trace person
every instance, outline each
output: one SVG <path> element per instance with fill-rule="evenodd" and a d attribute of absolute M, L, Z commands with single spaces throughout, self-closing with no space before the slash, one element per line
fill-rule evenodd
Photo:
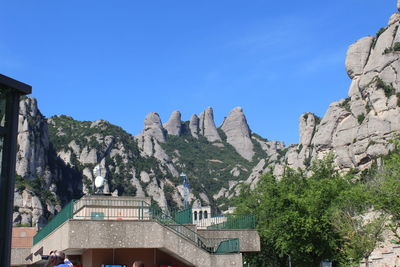
<path fill-rule="evenodd" d="M 132 267 L 144 267 L 144 263 L 141 261 L 136 261 L 134 262 Z"/>
<path fill-rule="evenodd" d="M 64 259 L 64 263 L 68 265 L 69 267 L 73 267 L 73 265 L 71 261 L 67 258 L 64 252 L 60 251 L 56 251 L 55 254 Z"/>
<path fill-rule="evenodd" d="M 51 251 L 50 254 L 48 262 L 46 266 L 49 267 L 70 267 L 72 266 L 72 262 L 71 264 L 65 263 L 65 254 L 61 251 Z M 67 262 L 71 263 L 70 262 L 69 259 Z"/>

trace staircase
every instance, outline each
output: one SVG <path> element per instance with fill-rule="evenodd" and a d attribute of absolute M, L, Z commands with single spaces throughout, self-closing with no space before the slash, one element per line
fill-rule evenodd
<path fill-rule="evenodd" d="M 171 230 L 180 236 L 188 240 L 193 243 L 200 248 L 210 253 L 215 254 L 240 253 L 240 245 L 238 237 L 234 239 L 222 238 L 207 238 L 203 237 L 193 230 L 187 226 L 176 222 L 174 218 L 166 212 L 157 207 L 151 206 L 149 211 L 150 219 L 156 221 L 165 227 Z"/>

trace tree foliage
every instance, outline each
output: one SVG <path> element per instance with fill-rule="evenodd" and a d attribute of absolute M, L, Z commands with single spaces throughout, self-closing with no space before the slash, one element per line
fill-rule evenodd
<path fill-rule="evenodd" d="M 342 192 L 339 203 L 335 210 L 333 217 L 334 228 L 343 240 L 341 249 L 344 257 L 341 262 L 358 262 L 364 259 L 368 267 L 369 257 L 373 251 L 383 239 L 383 234 L 388 216 L 375 208 L 375 202 L 371 192 L 369 183 L 355 183 L 347 191 Z"/>
<path fill-rule="evenodd" d="M 376 203 L 378 208 L 390 216 L 390 222 L 389 226 L 398 242 L 400 239 L 400 232 L 399 234 L 400 226 L 400 144 L 399 140 L 394 142 L 395 149 L 389 156 L 385 158 L 383 162 L 383 166 L 376 171 L 375 180 L 376 186 L 374 191 L 376 198 Z"/>
<path fill-rule="evenodd" d="M 252 190 L 247 186 L 243 187 L 241 194 L 236 200 L 237 209 L 238 213 L 257 213 L 257 225 L 261 238 L 262 253 L 257 253 L 245 255 L 246 261 L 257 266 L 287 266 L 289 255 L 293 266 L 318 266 L 321 260 L 328 259 L 343 265 L 358 262 L 364 259 L 367 263 L 370 255 L 383 239 L 382 235 L 384 230 L 391 229 L 398 242 L 400 239 L 400 141 L 395 141 L 394 145 L 395 149 L 387 156 L 373 164 L 372 168 L 367 171 L 350 171 L 348 175 L 342 176 L 334 169 L 332 156 L 314 163 L 309 170 L 304 171 L 287 169 L 279 180 L 270 173 L 264 175 L 256 188 Z"/>
<path fill-rule="evenodd" d="M 264 265 L 266 261 L 272 262 L 272 266 L 286 266 L 289 255 L 294 266 L 317 266 L 323 259 L 335 259 L 339 257 L 342 240 L 337 232 L 333 229 L 332 218 L 333 212 L 341 193 L 349 187 L 348 181 L 341 178 L 332 165 L 332 157 L 312 165 L 312 173 L 309 178 L 304 172 L 288 169 L 279 181 L 270 173 L 263 176 L 256 189 L 252 191 L 248 188 L 243 188 L 242 194 L 237 200 L 238 212 L 247 213 L 256 211 L 258 218 L 257 226 L 261 237 L 263 254 L 252 255 L 246 259 L 254 264 Z"/>

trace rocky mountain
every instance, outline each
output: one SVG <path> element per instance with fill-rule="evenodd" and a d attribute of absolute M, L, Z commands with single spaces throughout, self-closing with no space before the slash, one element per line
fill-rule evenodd
<path fill-rule="evenodd" d="M 368 36 L 360 39 L 350 46 L 347 52 L 345 66 L 351 81 L 347 98 L 332 103 L 328 108 L 324 116 L 320 118 L 311 113 L 305 113 L 300 116 L 299 139 L 299 144 L 288 147 L 283 161 L 274 166 L 268 165 L 261 161 L 258 165 L 262 173 L 272 167 L 275 174 L 279 175 L 283 170 L 282 163 L 292 168 L 307 168 L 313 160 L 322 158 L 329 153 L 334 153 L 337 168 L 343 171 L 347 171 L 352 169 L 361 170 L 367 169 L 378 156 L 387 154 L 393 147 L 388 141 L 398 136 L 400 129 L 400 79 L 398 75 L 400 71 L 400 33 L 399 28 L 400 12 L 391 15 L 387 26 L 379 30 L 375 36 Z M 247 181 L 253 185 L 257 182 L 257 176 Z"/>
<path fill-rule="evenodd" d="M 77 121 L 70 117 L 64 115 L 45 118 L 39 111 L 36 100 L 32 98 L 24 98 L 20 104 L 20 121 L 18 138 L 17 169 L 17 177 L 14 214 L 14 225 L 44 225 L 47 219 L 57 213 L 66 202 L 84 195 L 93 193 L 94 171 L 95 167 L 99 169 L 101 175 L 107 179 L 103 192 L 119 195 L 151 196 L 156 204 L 162 207 L 183 205 L 183 189 L 180 173 L 185 172 L 189 178 L 191 190 L 190 201 L 196 205 L 211 205 L 215 208 L 225 208 L 226 199 L 234 194 L 234 187 L 247 179 L 256 163 L 263 158 L 269 157 L 283 149 L 283 143 L 268 141 L 259 137 L 253 138 L 242 109 L 238 107 L 233 109 L 220 128 L 215 127 L 213 109 L 209 107 L 199 115 L 193 115 L 189 121 L 182 121 L 180 111 L 174 111 L 168 122 L 162 123 L 158 114 L 154 112 L 146 116 L 142 132 L 136 136 L 132 136 L 121 128 L 104 121 Z"/>
<path fill-rule="evenodd" d="M 185 172 L 188 176 L 191 190 L 190 200 L 193 205 L 205 204 L 221 210 L 228 208 L 230 198 L 238 193 L 240 184 L 249 184 L 253 189 L 264 172 L 271 171 L 279 177 L 286 167 L 306 169 L 316 159 L 322 158 L 329 153 L 334 153 L 337 168 L 343 171 L 367 169 L 376 158 L 389 152 L 392 147 L 388 141 L 398 136 L 400 128 L 400 49 L 399 12 L 391 16 L 387 26 L 379 30 L 377 34 L 360 39 L 349 47 L 346 57 L 346 69 L 351 81 L 347 97 L 331 104 L 322 118 L 310 113 L 301 114 L 299 122 L 299 144 L 286 147 L 283 142 L 266 140 L 251 131 L 242 108 L 234 108 L 219 127 L 215 126 L 213 109 L 209 107 L 199 114 L 193 114 L 189 121 L 182 121 L 180 111 L 174 111 L 167 122 L 163 123 L 156 112 L 148 114 L 144 120 L 144 128 L 140 134 L 133 136 L 122 129 L 105 121 L 77 121 L 67 116 L 44 117 L 38 109 L 36 100 L 32 98 L 22 99 L 20 105 L 14 225 L 43 224 L 69 200 L 93 193 L 94 170 L 95 166 L 106 179 L 104 191 L 117 195 L 151 196 L 158 206 L 181 206 L 183 202 L 183 189 L 180 173 Z"/>

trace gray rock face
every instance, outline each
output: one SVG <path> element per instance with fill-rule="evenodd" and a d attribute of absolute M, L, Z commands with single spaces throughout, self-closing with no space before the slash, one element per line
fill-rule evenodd
<path fill-rule="evenodd" d="M 251 188 L 253 189 L 256 187 L 261 175 L 263 172 L 264 171 L 266 162 L 265 159 L 261 159 L 258 163 L 253 169 L 252 172 L 248 178 L 245 182 L 246 184 L 250 184 Z"/>
<path fill-rule="evenodd" d="M 141 171 L 140 176 L 140 180 L 145 183 L 149 183 L 150 181 L 150 177 L 148 173 L 144 171 Z"/>
<path fill-rule="evenodd" d="M 19 121 L 17 141 L 18 147 L 16 165 L 16 174 L 24 179 L 30 180 L 39 177 L 43 177 L 45 183 L 51 189 L 51 185 L 54 179 L 53 175 L 50 171 L 48 156 L 50 149 L 49 144 L 48 131 L 46 119 L 42 115 L 38 109 L 37 102 L 35 98 L 25 98 L 20 101 Z M 19 215 L 15 214 L 14 224 L 20 224 L 29 225 L 36 224 L 43 221 L 43 207 L 38 198 L 34 196 L 29 192 L 25 190 L 22 195 L 15 193 L 16 199 L 15 206 L 20 208 Z"/>
<path fill-rule="evenodd" d="M 165 138 L 164 129 L 162 126 L 160 118 L 157 113 L 153 112 L 153 113 L 148 114 L 145 120 L 145 127 L 141 134 L 137 135 L 135 138 L 138 144 L 140 150 L 141 156 L 146 157 L 154 157 L 159 160 L 161 164 L 168 169 L 173 176 L 177 177 L 179 175 L 174 166 L 170 163 L 171 161 L 169 157 L 159 144 L 165 142 Z M 175 131 L 177 128 L 172 126 L 177 122 L 171 122 L 170 126 L 172 131 Z M 179 117 L 180 122 L 180 112 L 176 113 L 171 116 L 175 118 Z M 173 119 L 173 120 L 177 121 L 177 119 Z M 153 192 L 154 190 L 150 191 Z"/>
<path fill-rule="evenodd" d="M 232 145 L 239 154 L 244 158 L 250 161 L 252 160 L 254 153 L 253 148 L 253 144 L 251 140 L 251 133 L 245 116 L 241 107 L 237 107 L 232 110 L 228 116 L 224 121 L 221 127 L 227 137 L 227 142 Z"/>
<path fill-rule="evenodd" d="M 313 144 L 319 149 L 328 149 L 332 147 L 332 139 L 335 131 L 339 122 L 345 117 L 349 115 L 349 112 L 340 107 L 340 102 L 335 102 L 330 105 L 327 111 L 320 123 L 318 131 L 316 132 L 313 140 Z"/>
<path fill-rule="evenodd" d="M 146 136 L 152 137 L 158 141 L 161 142 L 165 142 L 165 136 L 163 127 L 159 116 L 158 113 L 152 112 L 146 116 L 144 123 L 144 129 L 141 133 Z"/>
<path fill-rule="evenodd" d="M 388 24 L 389 25 L 396 23 L 400 20 L 400 14 L 398 13 L 394 13 L 390 18 Z"/>
<path fill-rule="evenodd" d="M 189 123 L 189 127 L 191 134 L 194 138 L 198 138 L 199 130 L 199 124 L 200 124 L 198 116 L 194 114 L 191 118 Z"/>
<path fill-rule="evenodd" d="M 141 151 L 141 156 L 154 156 L 159 159 L 164 161 L 167 157 L 162 149 L 159 144 L 160 141 L 162 143 L 166 141 L 165 136 L 164 129 L 161 122 L 160 118 L 158 114 L 153 112 L 146 116 L 144 123 L 144 128 L 142 132 L 138 135 L 135 138 Z"/>
<path fill-rule="evenodd" d="M 328 153 L 332 152 L 336 157 L 337 168 L 344 170 L 352 168 L 367 169 L 372 159 L 389 152 L 390 146 L 387 142 L 398 132 L 400 108 L 397 104 L 398 97 L 393 93 L 400 92 L 400 54 L 393 50 L 394 44 L 400 41 L 399 22 L 400 14 L 396 13 L 390 18 L 389 25 L 375 37 L 364 37 L 349 47 L 346 58 L 346 69 L 352 81 L 348 92 L 349 98 L 331 104 L 319 125 L 315 126 L 312 121 L 304 120 L 304 116 L 300 120 L 300 144 L 307 146 L 309 151 L 289 149 L 286 159 L 290 166 L 300 166 L 307 155 L 311 155 L 313 159 L 322 158 Z M 393 86 L 393 92 L 385 93 L 382 87 L 382 82 L 387 87 Z"/>
<path fill-rule="evenodd" d="M 278 160 L 279 152 L 277 151 L 282 150 L 286 147 L 285 146 L 284 142 L 276 141 L 272 141 L 262 140 L 256 136 L 253 136 L 252 139 L 256 140 L 260 145 L 263 150 L 270 156 L 270 161 L 276 161 Z"/>
<path fill-rule="evenodd" d="M 137 197 L 145 197 L 145 194 L 141 184 L 137 178 L 133 175 L 133 178 L 131 180 L 131 184 L 137 189 L 136 194 Z"/>
<path fill-rule="evenodd" d="M 180 136 L 181 132 L 181 113 L 178 111 L 174 111 L 171 115 L 169 120 L 164 126 L 170 136 L 171 135 Z"/>
<path fill-rule="evenodd" d="M 17 140 L 19 148 L 17 152 L 16 170 L 16 174 L 28 178 L 35 178 L 38 174 L 43 175 L 48 165 L 47 155 L 49 150 L 49 144 L 47 124 L 45 119 L 38 110 L 36 98 L 27 98 L 20 102 L 19 123 Z"/>
<path fill-rule="evenodd" d="M 213 109 L 209 106 L 205 111 L 200 114 L 199 123 L 200 121 L 200 134 L 204 136 L 209 142 L 214 142 L 221 141 L 221 139 L 216 128 L 214 120 Z"/>
<path fill-rule="evenodd" d="M 98 159 L 97 157 L 97 153 L 96 149 L 92 148 L 91 150 L 89 147 L 84 147 L 86 148 L 83 148 L 82 152 L 79 158 L 79 161 L 85 164 L 96 164 Z"/>
<path fill-rule="evenodd" d="M 316 122 L 315 115 L 311 113 L 304 113 L 300 118 L 300 123 L 299 132 L 300 137 L 299 144 L 301 144 L 304 146 L 309 146 L 311 142 L 316 126 Z"/>
<path fill-rule="evenodd" d="M 153 200 L 161 207 L 167 207 L 167 203 L 163 189 L 164 187 L 164 183 L 161 183 L 161 187 L 159 187 L 157 182 L 156 178 L 153 178 L 153 181 L 147 186 L 146 190 L 148 194 L 148 195 L 152 196 Z"/>
<path fill-rule="evenodd" d="M 375 37 L 369 36 L 361 39 L 356 42 L 349 47 L 346 58 L 346 64 L 345 62 L 347 72 L 350 78 L 353 78 L 358 75 L 362 74 L 365 65 L 369 56 L 372 44 Z"/>

